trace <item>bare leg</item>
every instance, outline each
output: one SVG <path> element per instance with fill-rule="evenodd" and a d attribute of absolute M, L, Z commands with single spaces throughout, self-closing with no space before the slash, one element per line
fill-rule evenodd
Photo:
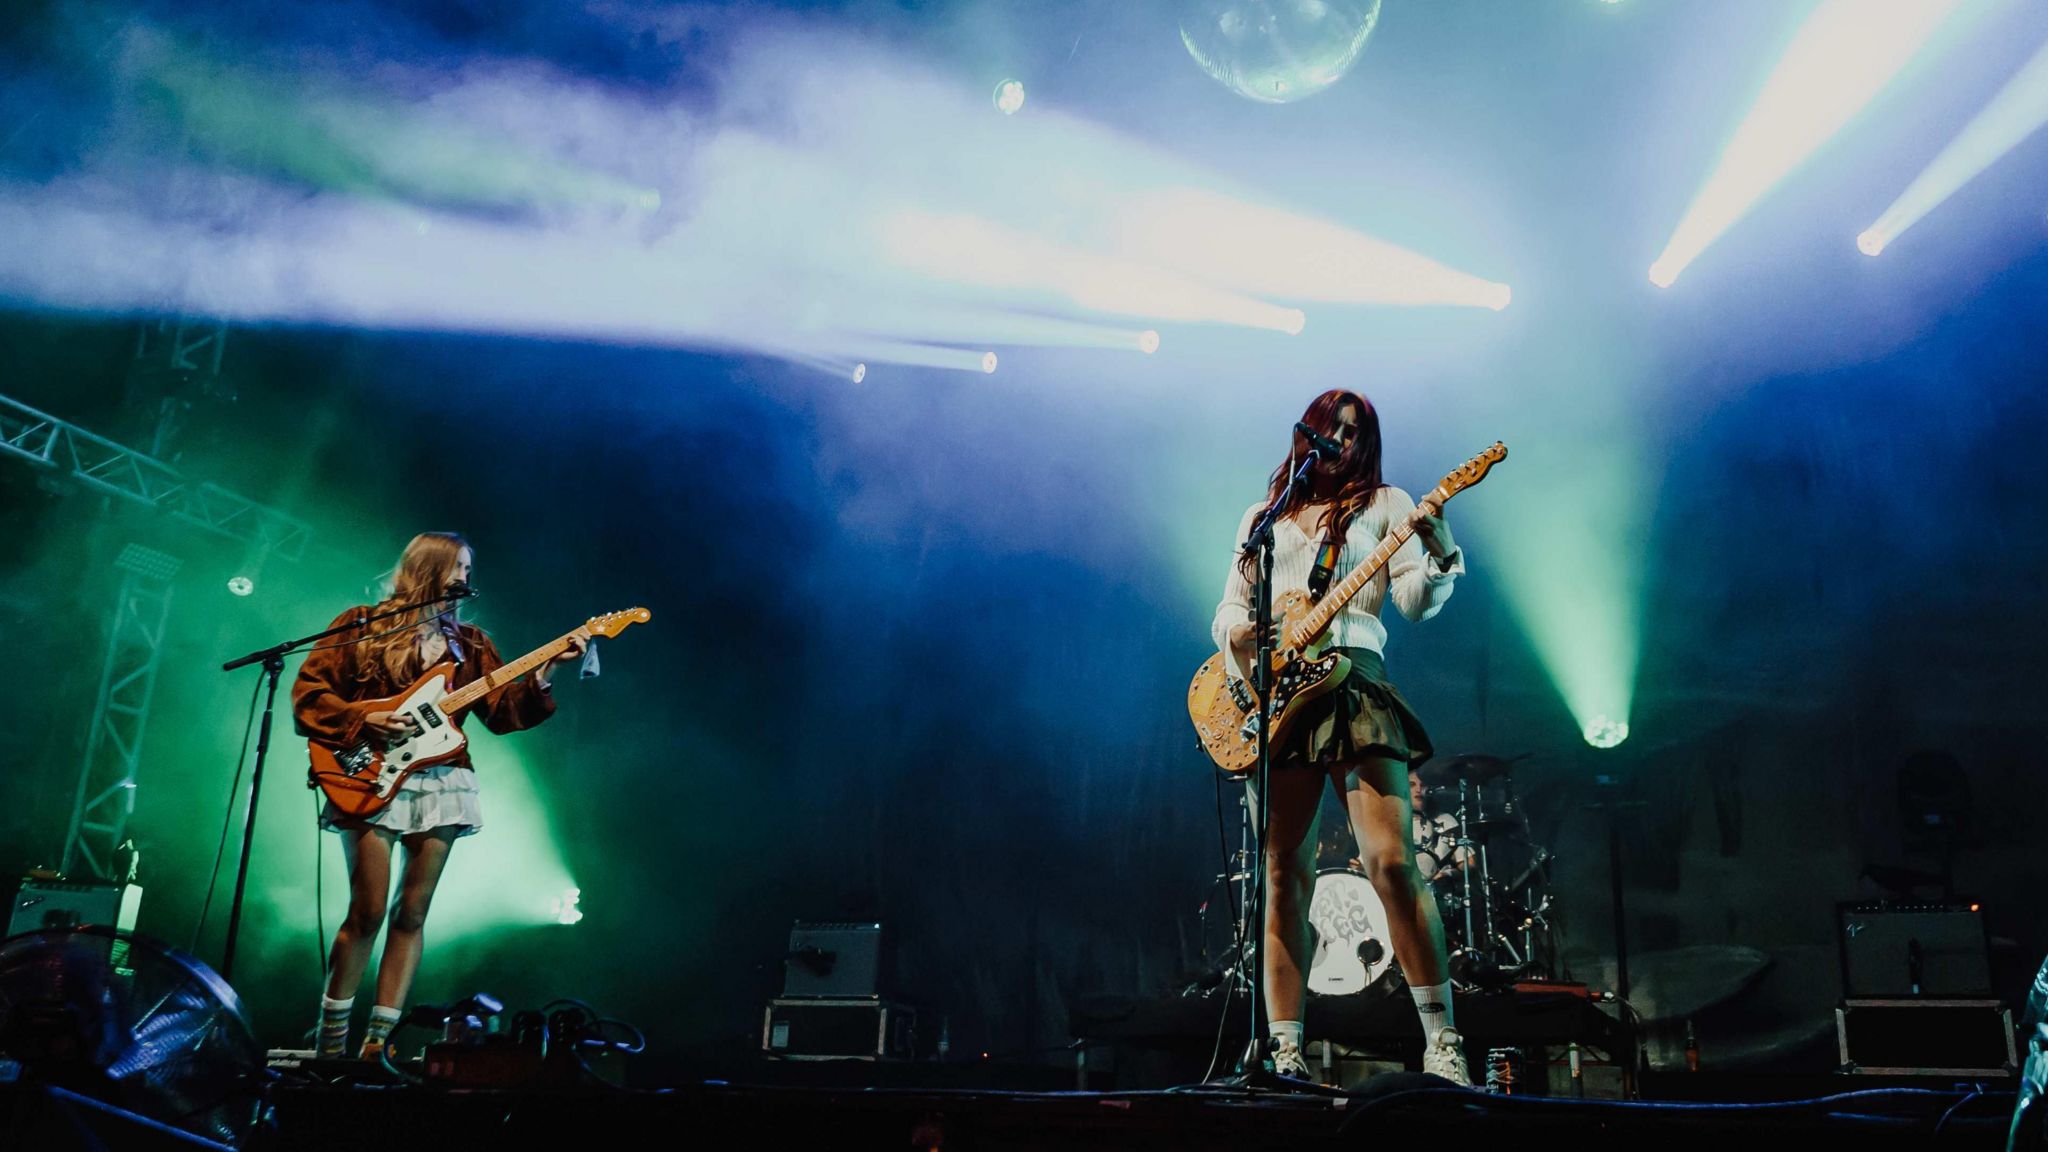
<path fill-rule="evenodd" d="M 1331 775 L 1340 792 L 1358 842 L 1366 873 L 1387 913 L 1392 946 L 1405 978 L 1412 987 L 1430 987 L 1447 979 L 1448 961 L 1444 933 L 1434 893 L 1426 887 L 1416 866 L 1410 837 L 1411 811 L 1405 765 L 1385 757 L 1371 757 L 1352 764 L 1332 766 Z"/>
<path fill-rule="evenodd" d="M 329 976 L 325 995 L 336 1000 L 352 999 L 364 973 L 377 936 L 384 923 L 385 905 L 389 897 L 393 835 L 371 828 L 344 829 L 340 834 L 350 881 L 350 901 L 348 911 L 337 930 L 329 955 Z"/>
<path fill-rule="evenodd" d="M 457 833 L 453 827 L 404 836 L 405 857 L 399 895 L 393 906 L 387 939 L 378 974 L 376 1004 L 402 1009 L 423 954 L 423 925 Z"/>
<path fill-rule="evenodd" d="M 1263 959 L 1264 996 L 1268 1021 L 1302 1020 L 1306 972 L 1311 959 L 1311 928 L 1308 915 L 1314 877 L 1315 827 L 1324 780 L 1320 771 L 1274 768 L 1269 777 L 1274 799 L 1264 852 L 1266 904 Z"/>

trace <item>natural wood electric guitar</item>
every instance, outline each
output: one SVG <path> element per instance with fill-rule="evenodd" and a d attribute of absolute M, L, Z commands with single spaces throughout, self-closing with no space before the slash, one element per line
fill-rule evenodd
<path fill-rule="evenodd" d="M 1325 651 L 1327 630 L 1338 614 L 1414 533 L 1414 519 L 1440 510 L 1454 495 L 1479 483 L 1508 452 L 1498 442 L 1451 473 L 1419 501 L 1415 516 L 1391 526 L 1374 552 L 1326 592 L 1320 601 L 1311 601 L 1306 590 L 1291 590 L 1275 597 L 1274 614 L 1279 636 L 1272 655 L 1272 744 L 1277 748 L 1306 704 L 1341 685 L 1351 669 L 1348 657 Z M 1231 674 L 1222 653 L 1210 657 L 1196 673 L 1188 691 L 1188 710 L 1204 749 L 1222 771 L 1236 776 L 1256 765 L 1259 706 L 1251 684 Z"/>
<path fill-rule="evenodd" d="M 382 743 L 366 738 L 344 747 L 317 740 L 309 741 L 310 779 L 343 814 L 356 820 L 374 816 L 389 804 L 403 782 L 414 773 L 453 760 L 466 747 L 466 740 L 453 717 L 566 651 L 571 637 L 566 634 L 458 689 L 449 690 L 456 664 L 447 660 L 433 667 L 401 694 L 358 703 L 365 712 L 388 711 L 411 722 L 415 734 L 401 741 Z M 592 618 L 585 625 L 591 637 L 615 637 L 632 624 L 648 622 L 650 611 L 637 607 Z"/>

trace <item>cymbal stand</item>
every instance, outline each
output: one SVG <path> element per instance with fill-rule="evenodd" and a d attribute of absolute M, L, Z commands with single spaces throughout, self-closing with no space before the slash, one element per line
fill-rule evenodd
<path fill-rule="evenodd" d="M 1458 834 L 1453 843 L 1452 860 L 1460 865 L 1460 875 L 1462 890 L 1462 911 L 1465 947 L 1469 951 L 1474 940 L 1472 873 L 1469 850 L 1475 847 L 1475 842 L 1470 838 L 1468 801 L 1470 784 L 1462 778 L 1459 782 L 1459 799 L 1457 812 Z"/>
<path fill-rule="evenodd" d="M 1495 893 L 1491 884 L 1490 870 L 1486 845 L 1483 836 L 1477 845 L 1477 862 L 1479 866 L 1481 892 L 1484 898 L 1483 922 L 1488 951 L 1492 948 L 1493 942 L 1499 938 L 1494 922 Z M 1482 821 L 1485 815 L 1485 786 L 1481 784 L 1473 786 L 1477 796 L 1477 808 Z"/>
<path fill-rule="evenodd" d="M 1526 809 L 1520 806 L 1515 792 L 1513 775 L 1504 775 L 1501 780 L 1504 791 L 1502 817 L 1517 821 L 1532 860 L 1518 878 L 1504 891 L 1522 913 L 1522 957 L 1518 964 L 1524 967 L 1537 962 L 1537 933 L 1550 931 L 1544 914 L 1551 904 L 1548 891 L 1532 903 L 1521 895 L 1538 879 L 1547 879 L 1547 865 L 1551 857 L 1547 849 L 1535 842 L 1533 829 Z M 1548 977 L 1552 966 L 1545 962 L 1539 974 Z"/>
<path fill-rule="evenodd" d="M 1238 801 L 1240 812 L 1240 845 L 1230 859 L 1230 871 L 1217 877 L 1222 883 L 1236 886 L 1231 959 L 1230 966 L 1225 970 L 1224 979 L 1233 993 L 1248 992 L 1252 986 L 1250 967 L 1255 948 L 1251 937 L 1254 869 L 1253 864 L 1254 845 L 1248 794 L 1241 794 Z"/>

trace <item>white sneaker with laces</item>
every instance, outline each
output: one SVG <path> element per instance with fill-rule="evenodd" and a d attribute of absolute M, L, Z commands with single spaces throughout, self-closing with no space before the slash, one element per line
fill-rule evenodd
<path fill-rule="evenodd" d="M 1295 1044 L 1283 1044 L 1276 1045 L 1273 1056 L 1274 1071 L 1278 1076 L 1307 1081 L 1313 1080 L 1307 1061 L 1301 1048 Z"/>
<path fill-rule="evenodd" d="M 1426 1047 L 1423 1056 L 1423 1071 L 1443 1078 L 1458 1086 L 1468 1088 L 1472 1086 L 1462 1045 L 1462 1038 L 1454 1029 L 1446 1028 L 1439 1032 L 1434 1042 Z"/>

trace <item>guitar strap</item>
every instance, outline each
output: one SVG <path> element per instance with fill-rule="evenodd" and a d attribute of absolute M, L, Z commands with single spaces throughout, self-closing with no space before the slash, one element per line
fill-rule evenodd
<path fill-rule="evenodd" d="M 443 636 L 448 654 L 459 669 L 467 662 L 460 637 L 459 628 L 444 618 L 439 619 L 438 626 Z"/>
<path fill-rule="evenodd" d="M 1331 584 L 1342 550 L 1341 546 L 1330 540 L 1327 534 L 1319 548 L 1316 563 L 1309 576 L 1308 591 L 1312 600 L 1320 600 Z"/>

